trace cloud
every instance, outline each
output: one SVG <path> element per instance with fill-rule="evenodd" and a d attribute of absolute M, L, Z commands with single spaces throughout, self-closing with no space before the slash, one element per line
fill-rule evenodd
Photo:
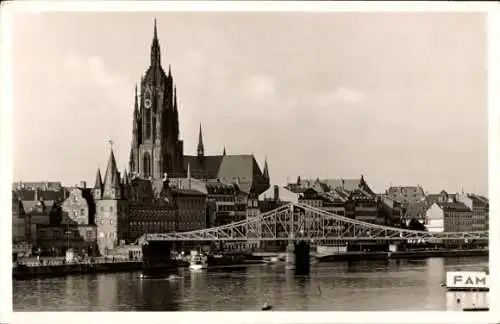
<path fill-rule="evenodd" d="M 249 77 L 245 79 L 243 83 L 244 91 L 253 98 L 262 100 L 273 96 L 276 90 L 274 78 L 268 75 L 264 74 L 257 74 Z"/>
<path fill-rule="evenodd" d="M 363 93 L 344 87 L 338 87 L 335 91 L 323 94 L 318 96 L 316 100 L 316 103 L 321 106 L 329 106 L 333 104 L 339 103 L 346 104 L 355 104 L 360 102 L 364 100 L 365 95 Z"/>

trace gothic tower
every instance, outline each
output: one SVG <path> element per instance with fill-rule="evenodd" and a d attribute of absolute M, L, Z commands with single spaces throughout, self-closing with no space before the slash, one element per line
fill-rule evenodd
<path fill-rule="evenodd" d="M 97 227 L 97 242 L 100 254 L 105 255 L 109 253 L 118 245 L 120 240 L 124 240 L 128 231 L 128 201 L 122 197 L 122 187 L 120 181 L 120 175 L 118 171 L 114 155 L 112 148 L 110 154 L 105 174 L 104 181 L 102 183 L 99 170 L 96 179 L 96 184 L 94 188 L 94 194 L 96 198 L 100 195 L 100 199 L 96 199 L 96 213 L 95 220 Z"/>
<path fill-rule="evenodd" d="M 179 129 L 177 103 L 177 96 L 170 67 L 167 75 L 162 67 L 160 49 L 155 19 L 154 32 L 151 48 L 150 65 L 141 80 L 139 97 L 136 92 L 133 121 L 133 132 L 129 166 L 131 174 L 147 179 L 161 179 L 166 172 L 171 177 L 183 177 L 185 173 L 183 166 L 183 143 L 179 138 Z"/>

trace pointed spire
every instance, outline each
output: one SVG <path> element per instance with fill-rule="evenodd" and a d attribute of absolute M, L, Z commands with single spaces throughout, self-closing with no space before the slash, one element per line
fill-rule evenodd
<path fill-rule="evenodd" d="M 116 195 L 117 195 L 120 188 L 120 177 L 118 172 L 113 150 L 111 146 L 110 155 L 108 162 L 104 179 L 103 197 L 104 195 L 108 198 L 115 199 Z M 112 146 L 112 141 L 110 141 L 110 142 Z"/>
<path fill-rule="evenodd" d="M 202 134 L 202 129 L 201 124 L 200 122 L 199 133 L 199 140 L 197 149 L 198 157 L 200 157 L 204 156 L 204 148 Z"/>
<path fill-rule="evenodd" d="M 227 155 L 226 154 L 226 148 L 224 144 L 223 152 L 223 156 Z"/>
<path fill-rule="evenodd" d="M 159 40 L 158 42 L 157 30 L 156 17 L 154 20 L 154 34 L 152 43 L 151 48 L 151 65 L 161 66 L 160 53 Z"/>
<path fill-rule="evenodd" d="M 173 110 L 176 111 L 177 111 L 177 101 L 176 86 L 174 86 L 174 90 L 173 105 Z"/>
<path fill-rule="evenodd" d="M 157 29 L 156 18 L 154 18 L 154 39 L 158 40 L 157 39 Z"/>
<path fill-rule="evenodd" d="M 264 167 L 263 174 L 263 175 L 265 179 L 269 179 L 268 163 L 267 162 L 267 156 L 266 154 Z"/>
<path fill-rule="evenodd" d="M 102 190 L 103 184 L 101 175 L 99 167 L 97 171 L 96 178 L 94 188 L 95 189 Z"/>
<path fill-rule="evenodd" d="M 129 180 L 129 177 L 126 169 L 125 167 L 123 174 L 123 184 L 128 184 Z"/>

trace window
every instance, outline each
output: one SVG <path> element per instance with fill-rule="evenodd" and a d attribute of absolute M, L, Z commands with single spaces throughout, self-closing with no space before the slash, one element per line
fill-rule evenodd
<path fill-rule="evenodd" d="M 110 212 L 113 212 L 113 206 L 110 206 L 109 209 Z"/>
<path fill-rule="evenodd" d="M 83 216 L 84 216 L 85 212 L 85 210 L 83 209 L 80 210 L 80 215 Z"/>
<path fill-rule="evenodd" d="M 102 205 L 100 208 L 101 213 L 102 212 L 104 212 L 104 208 Z"/>

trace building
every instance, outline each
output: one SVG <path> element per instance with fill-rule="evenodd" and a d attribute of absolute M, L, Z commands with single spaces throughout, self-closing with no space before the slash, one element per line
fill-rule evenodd
<path fill-rule="evenodd" d="M 18 244 L 27 241 L 27 227 L 25 221 L 25 215 L 24 208 L 22 202 L 16 192 L 12 190 L 12 240 L 13 244 Z"/>
<path fill-rule="evenodd" d="M 60 223 L 61 217 L 61 212 L 60 208 L 55 201 L 40 200 L 37 199 L 33 200 L 22 200 L 21 202 L 24 209 L 26 232 L 28 243 L 33 244 L 36 242 L 37 232 L 37 226 L 42 225 L 55 225 Z"/>
<path fill-rule="evenodd" d="M 233 183 L 238 185 L 240 191 L 250 195 L 259 195 L 269 187 L 269 175 L 266 161 L 263 173 L 252 155 L 226 155 L 225 149 L 222 155 L 205 155 L 201 124 L 199 131 L 199 138 L 196 155 L 184 155 L 183 141 L 179 137 L 179 131 L 178 108 L 176 90 L 170 66 L 167 75 L 161 64 L 160 48 L 155 21 L 154 32 L 151 48 L 151 56 L 150 65 L 141 80 L 140 88 L 141 92 L 139 96 L 136 91 L 133 118 L 133 124 L 132 141 L 129 166 L 131 174 L 144 179 L 162 179 L 165 173 L 171 178 L 187 178 L 188 166 L 190 170 L 190 177 L 206 181 L 212 179 L 218 179 L 227 183 Z"/>
<path fill-rule="evenodd" d="M 183 143 L 179 138 L 179 129 L 176 91 L 170 65 L 167 76 L 161 64 L 161 52 L 157 32 L 156 21 L 155 19 L 153 40 L 151 46 L 150 65 L 141 79 L 139 97 L 136 90 L 133 117 L 133 128 L 132 141 L 129 165 L 130 172 L 142 178 L 160 179 L 166 173 L 173 177 L 185 177 L 183 154 Z"/>
<path fill-rule="evenodd" d="M 82 182 L 80 188 L 76 187 L 69 190 L 69 195 L 61 205 L 62 215 L 61 224 L 72 224 L 85 225 L 94 224 L 95 214 L 95 203 L 93 198 L 92 189 L 86 187 L 86 183 Z"/>
<path fill-rule="evenodd" d="M 91 255 L 98 255 L 97 240 L 97 229 L 96 225 L 90 224 L 68 224 L 64 225 L 37 225 L 37 236 L 36 245 L 41 249 L 42 255 L 63 255 L 69 249 L 73 249 L 79 253 Z"/>
<path fill-rule="evenodd" d="M 259 196 L 259 201 L 280 201 L 287 202 L 298 203 L 299 194 L 298 196 L 298 194 L 291 191 L 287 188 L 283 186 L 274 185 L 264 192 Z"/>
<path fill-rule="evenodd" d="M 430 232 L 466 232 L 471 230 L 472 226 L 472 210 L 463 203 L 457 200 L 457 195 L 449 195 L 447 192 L 443 191 L 433 199 L 426 212 L 426 218 L 424 224 Z"/>
<path fill-rule="evenodd" d="M 462 203 L 466 206 L 472 211 L 472 218 L 470 231 L 485 231 L 489 229 L 489 203 L 488 199 L 482 196 L 475 194 L 466 194 L 462 193 L 457 195 L 457 200 Z"/>
<path fill-rule="evenodd" d="M 386 197 L 403 204 L 404 208 L 410 204 L 425 201 L 426 196 L 424 190 L 419 184 L 418 186 L 392 186 L 387 189 L 386 193 Z"/>

